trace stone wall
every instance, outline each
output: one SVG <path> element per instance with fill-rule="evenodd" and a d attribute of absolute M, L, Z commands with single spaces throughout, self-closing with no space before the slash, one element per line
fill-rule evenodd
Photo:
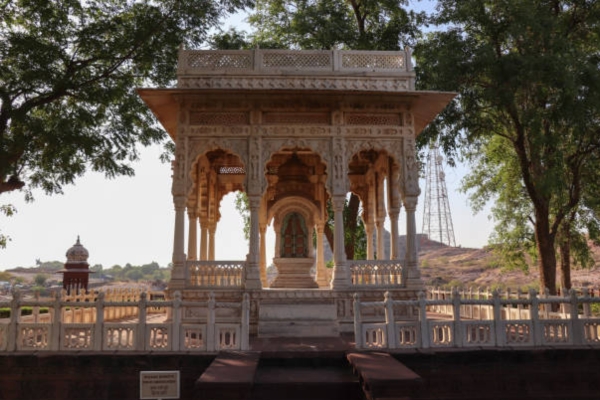
<path fill-rule="evenodd" d="M 181 399 L 193 398 L 194 383 L 213 360 L 215 355 L 158 355 L 154 354 L 140 355 L 101 355 L 97 354 L 59 355 L 33 354 L 29 355 L 0 355 L 0 399 L 63 400 L 140 400 L 139 385 L 140 371 L 166 371 L 179 370 L 181 382 Z"/>
<path fill-rule="evenodd" d="M 397 397 L 415 399 L 459 399 L 464 400 L 547 399 L 599 399 L 598 384 L 600 380 L 600 350 L 586 348 L 566 350 L 546 349 L 533 350 L 485 350 L 434 352 L 414 352 L 394 355 L 399 361 L 418 374 L 424 380 L 415 393 L 398 393 Z M 139 371 L 179 370 L 181 374 L 181 399 L 193 399 L 195 382 L 214 359 L 214 355 L 165 354 L 127 355 L 85 354 L 49 355 L 38 354 L 0 355 L 0 399 L 7 399 L 130 400 L 139 400 Z M 280 365 L 282 369 L 293 369 L 296 355 Z M 303 352 L 301 358 L 312 357 L 323 357 L 323 353 L 315 352 L 313 356 Z M 340 353 L 331 357 L 340 358 Z"/>

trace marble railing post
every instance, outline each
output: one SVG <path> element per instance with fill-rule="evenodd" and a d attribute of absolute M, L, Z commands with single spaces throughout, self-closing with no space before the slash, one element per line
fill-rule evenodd
<path fill-rule="evenodd" d="M 197 231 L 198 219 L 196 214 L 192 211 L 188 211 L 188 218 L 189 222 L 188 231 L 188 252 L 187 256 L 188 260 L 197 260 Z"/>
<path fill-rule="evenodd" d="M 337 195 L 332 197 L 332 203 L 334 210 L 334 256 L 335 264 L 331 286 L 332 289 L 344 289 L 350 287 L 350 277 L 346 267 L 346 261 L 344 237 L 344 231 L 343 210 L 345 202 L 345 196 L 341 195 Z"/>
<path fill-rule="evenodd" d="M 249 206 L 250 210 L 250 231 L 249 250 L 245 274 L 245 289 L 261 289 L 261 284 L 259 268 L 259 238 L 260 234 L 259 220 L 260 200 L 260 196 L 256 195 L 248 195 Z"/>

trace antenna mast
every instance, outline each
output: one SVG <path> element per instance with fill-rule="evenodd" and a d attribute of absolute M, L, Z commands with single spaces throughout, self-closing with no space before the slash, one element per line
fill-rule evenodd
<path fill-rule="evenodd" d="M 443 168 L 443 158 L 440 154 L 439 149 L 439 145 L 436 143 L 431 146 L 427 158 L 426 181 L 423 222 L 422 233 L 427 235 L 429 240 L 436 241 L 444 245 L 452 247 L 456 247 L 452 221 Z"/>

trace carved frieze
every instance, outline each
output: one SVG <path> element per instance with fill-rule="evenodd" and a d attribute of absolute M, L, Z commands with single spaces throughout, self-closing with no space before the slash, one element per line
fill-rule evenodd
<path fill-rule="evenodd" d="M 264 112 L 262 118 L 263 123 L 267 125 L 328 125 L 330 122 L 330 113 L 326 112 Z"/>
<path fill-rule="evenodd" d="M 328 174 L 328 186 L 333 194 L 347 193 L 349 185 L 347 177 L 348 169 L 346 160 L 348 159 L 346 152 L 346 141 L 339 137 L 337 137 L 332 140 L 332 152 L 333 156 L 332 165 L 332 174 Z"/>
<path fill-rule="evenodd" d="M 349 127 L 347 126 L 343 128 L 344 136 L 351 137 L 363 137 L 367 136 L 376 137 L 398 137 L 406 135 L 406 128 L 400 127 L 379 127 L 373 126 Z"/>
<path fill-rule="evenodd" d="M 410 78 L 406 77 L 391 78 L 387 77 L 322 77 L 308 76 L 304 77 L 256 76 L 198 76 L 194 77 L 180 77 L 178 87 L 183 88 L 210 89 L 274 89 L 287 90 L 291 89 L 300 90 L 340 90 L 397 92 L 410 90 Z"/>
<path fill-rule="evenodd" d="M 265 136 L 300 136 L 304 137 L 321 136 L 329 136 L 333 133 L 331 127 L 325 126 L 284 126 L 266 126 L 262 127 L 262 134 Z"/>
<path fill-rule="evenodd" d="M 248 125 L 250 120 L 249 112 L 199 112 L 190 112 L 189 121 L 189 125 L 214 125 L 225 126 Z"/>
<path fill-rule="evenodd" d="M 364 150 L 374 150 L 379 151 L 384 150 L 398 162 L 402 159 L 403 151 L 403 138 L 387 139 L 378 139 L 367 138 L 363 139 L 346 139 L 346 158 L 351 159 L 356 154 Z"/>
<path fill-rule="evenodd" d="M 189 128 L 188 131 L 189 136 L 215 136 L 219 137 L 228 136 L 232 136 L 245 137 L 250 135 L 251 131 L 251 126 L 195 126 Z"/>
<path fill-rule="evenodd" d="M 266 180 L 263 173 L 263 166 L 261 150 L 261 137 L 250 137 L 248 144 L 249 162 L 247 170 L 248 170 L 246 186 L 249 193 L 262 193 L 266 186 Z"/>
<path fill-rule="evenodd" d="M 387 114 L 381 113 L 368 113 L 364 112 L 360 113 L 347 112 L 345 115 L 345 123 L 348 125 L 358 125 L 377 126 L 381 125 L 392 126 L 403 126 L 402 114 L 398 113 L 391 113 Z"/>
<path fill-rule="evenodd" d="M 411 137 L 404 140 L 404 156 L 402 173 L 403 171 L 404 195 L 407 196 L 418 196 L 420 193 L 418 182 L 418 167 L 415 142 L 414 138 Z"/>
<path fill-rule="evenodd" d="M 216 100 L 211 98 L 211 100 L 197 101 L 192 102 L 188 107 L 191 113 L 200 111 L 213 110 L 248 110 L 252 107 L 252 103 L 248 101 L 239 101 L 233 100 L 229 98 L 225 101 L 220 99 Z"/>
<path fill-rule="evenodd" d="M 325 138 L 269 138 L 263 138 L 262 156 L 262 160 L 267 161 L 270 159 L 271 155 L 280 150 L 286 148 L 291 149 L 295 148 L 310 149 L 316 153 L 319 154 L 323 162 L 327 164 L 329 159 L 329 140 Z"/>

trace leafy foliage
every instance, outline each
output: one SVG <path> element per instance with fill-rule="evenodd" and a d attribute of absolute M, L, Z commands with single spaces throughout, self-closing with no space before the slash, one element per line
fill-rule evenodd
<path fill-rule="evenodd" d="M 152 262 L 141 266 L 134 266 L 128 263 L 123 267 L 116 265 L 108 269 L 101 268 L 101 273 L 104 277 L 109 276 L 118 281 L 132 281 L 136 282 L 141 281 L 162 281 L 167 282 L 170 278 L 170 270 L 167 268 L 161 268 L 158 263 Z"/>
<path fill-rule="evenodd" d="M 61 0 L 44 2 L 25 0 L 7 0 L 1 2 L 3 17 L 0 23 L 0 193 L 22 188 L 27 180 L 28 189 L 39 187 L 47 193 L 60 193 L 63 185 L 71 183 L 88 169 L 103 172 L 109 177 L 134 174 L 130 162 L 138 158 L 136 146 L 161 142 L 165 137 L 165 132 L 156 125 L 150 111 L 136 94 L 136 87 L 147 85 L 165 86 L 173 82 L 179 44 L 199 46 L 206 37 L 208 30 L 217 24 L 221 16 L 251 3 L 247 0 L 227 0 L 216 2 L 205 0 L 122 1 L 106 0 L 83 1 Z M 27 198 L 31 199 L 31 191 L 27 191 Z"/>
<path fill-rule="evenodd" d="M 5 204 L 7 205 L 0 205 L 0 215 L 5 215 L 3 216 L 9 217 L 13 215 L 16 211 L 15 207 L 9 204 Z M 9 236 L 2 234 L 1 229 L 0 231 L 0 249 L 6 248 L 7 243 L 11 240 Z"/>
<path fill-rule="evenodd" d="M 209 41 L 210 47 L 221 49 L 245 49 L 257 47 L 272 49 L 284 49 L 327 50 L 331 49 L 378 50 L 398 50 L 406 46 L 413 46 L 420 34 L 419 25 L 425 21 L 425 13 L 416 13 L 407 9 L 408 1 L 376 0 L 348 1 L 324 0 L 279 0 L 273 1 L 257 0 L 255 8 L 247 20 L 254 29 L 249 34 L 233 29 L 213 35 Z"/>
<path fill-rule="evenodd" d="M 415 51 L 418 62 L 418 81 L 421 88 L 456 91 L 461 95 L 424 134 L 423 141 L 440 135 L 445 150 L 455 154 L 457 146 L 468 150 L 463 154 L 467 161 L 474 161 L 476 166 L 466 181 L 467 189 L 477 188 L 473 196 L 481 195 L 475 203 L 495 199 L 494 218 L 501 227 L 497 231 L 504 240 L 508 232 L 517 237 L 529 236 L 528 229 L 533 230 L 540 268 L 541 284 L 554 292 L 556 288 L 556 239 L 563 224 L 579 214 L 577 210 L 583 204 L 584 192 L 590 190 L 590 197 L 598 197 L 597 187 L 588 186 L 595 179 L 590 172 L 597 170 L 600 156 L 600 90 L 600 3 L 591 1 L 555 1 L 521 0 L 486 1 L 470 0 L 441 0 L 433 22 L 450 28 L 432 33 Z"/>

